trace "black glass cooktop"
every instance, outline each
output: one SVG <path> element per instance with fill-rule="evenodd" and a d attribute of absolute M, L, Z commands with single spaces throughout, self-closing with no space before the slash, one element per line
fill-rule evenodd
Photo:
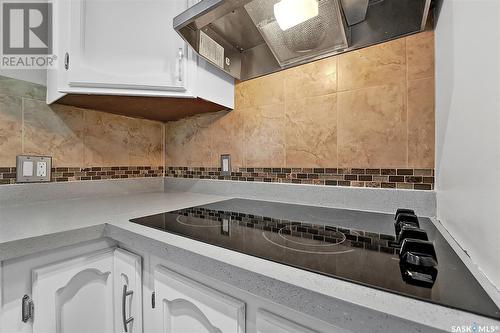
<path fill-rule="evenodd" d="M 443 237 L 428 218 L 419 218 L 420 228 L 426 232 L 429 240 L 434 244 L 437 265 L 433 270 L 431 283 L 418 283 L 418 275 L 427 276 L 416 272 L 417 280 L 404 278 L 405 267 L 400 264 L 400 245 L 395 235 L 394 216 L 387 214 L 238 199 L 214 203 L 130 220 L 136 223 L 243 253 L 337 278 L 442 305 L 475 313 L 500 320 L 500 311 Z"/>

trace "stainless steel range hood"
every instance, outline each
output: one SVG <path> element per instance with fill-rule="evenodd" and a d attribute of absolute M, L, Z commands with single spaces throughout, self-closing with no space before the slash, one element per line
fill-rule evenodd
<path fill-rule="evenodd" d="M 319 59 L 372 45 L 421 31 L 425 28 L 432 0 L 203 0 L 174 18 L 174 28 L 194 49 L 199 55 L 237 79 L 246 80 Z"/>

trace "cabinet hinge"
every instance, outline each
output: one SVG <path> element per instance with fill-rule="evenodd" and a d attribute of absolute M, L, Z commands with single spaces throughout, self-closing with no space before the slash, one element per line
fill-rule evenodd
<path fill-rule="evenodd" d="M 34 305 L 33 301 L 28 295 L 24 295 L 22 299 L 22 320 L 25 324 L 29 319 L 33 318 L 34 309 Z"/>
<path fill-rule="evenodd" d="M 152 292 L 151 301 L 151 305 L 154 310 L 155 307 L 155 292 Z"/>

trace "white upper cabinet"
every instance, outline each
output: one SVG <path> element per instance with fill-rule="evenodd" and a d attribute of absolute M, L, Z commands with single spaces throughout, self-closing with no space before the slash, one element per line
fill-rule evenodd
<path fill-rule="evenodd" d="M 119 249 L 107 249 L 98 252 L 34 269 L 32 292 L 35 307 L 33 323 L 33 333 L 41 333 L 54 332 L 63 333 L 68 332 L 119 333 L 124 332 L 137 333 L 142 332 L 142 299 L 141 258 Z"/>
<path fill-rule="evenodd" d="M 187 0 L 72 0 L 71 7 L 70 44 L 68 49 L 69 57 L 68 81 L 69 87 L 119 88 L 176 91 L 183 92 L 187 90 L 187 67 L 197 64 L 190 59 L 193 55 L 187 53 L 187 46 L 171 26 L 174 16 L 187 8 Z"/>
<path fill-rule="evenodd" d="M 199 58 L 196 54 L 173 29 L 173 18 L 195 2 L 188 0 L 68 0 L 70 1 L 56 1 L 54 27 L 55 52 L 58 57 L 58 67 L 48 71 L 47 94 L 47 102 L 51 103 L 67 94 L 86 94 L 202 98 L 228 108 L 234 108 L 234 80 L 230 76 Z"/>

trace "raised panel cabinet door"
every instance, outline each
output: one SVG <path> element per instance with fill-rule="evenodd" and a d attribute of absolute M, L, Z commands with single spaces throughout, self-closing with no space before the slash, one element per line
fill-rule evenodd
<path fill-rule="evenodd" d="M 153 311 L 154 333 L 245 333 L 245 303 L 161 266 L 156 266 L 154 272 L 154 287 L 156 303 Z"/>
<path fill-rule="evenodd" d="M 196 63 L 189 61 L 186 44 L 173 28 L 172 23 L 175 16 L 188 8 L 188 0 L 71 0 L 70 16 L 71 18 L 69 44 L 67 48 L 69 63 L 67 74 L 67 81 L 70 87 L 100 88 L 182 92 L 187 90 L 187 71 L 196 70 Z"/>
<path fill-rule="evenodd" d="M 121 274 L 130 275 L 138 261 L 140 267 L 140 258 L 130 255 L 132 259 L 124 259 L 126 252 L 121 250 L 107 249 L 42 267 L 32 270 L 32 296 L 35 308 L 33 323 L 33 333 L 96 333 L 125 332 L 123 326 L 116 325 L 116 306 L 114 292 L 117 282 L 122 286 L 124 279 Z M 128 314 L 133 313 L 136 306 L 133 302 L 141 299 L 141 287 L 133 291 L 137 299 L 129 299 Z M 141 316 L 143 312 L 139 312 L 134 319 L 141 324 L 136 326 L 128 325 L 135 332 L 142 332 Z M 135 288 L 140 281 L 134 281 L 135 277 L 131 276 L 127 284 Z M 125 264 L 133 266 L 126 269 Z M 115 261 L 115 250 L 118 257 Z M 114 272 L 118 267 L 118 275 Z"/>

